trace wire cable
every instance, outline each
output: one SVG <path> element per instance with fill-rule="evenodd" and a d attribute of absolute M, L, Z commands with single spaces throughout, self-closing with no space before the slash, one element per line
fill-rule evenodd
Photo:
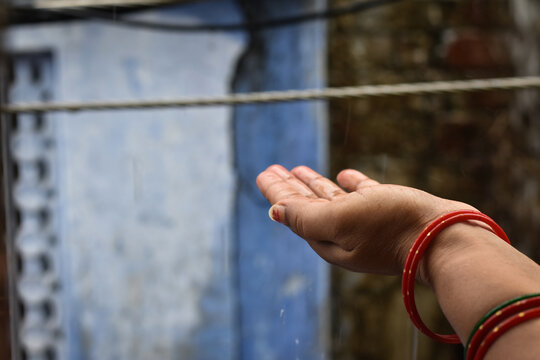
<path fill-rule="evenodd" d="M 150 30 L 173 31 L 191 32 L 210 31 L 245 31 L 243 30 L 255 31 L 326 19 L 349 15 L 385 5 L 396 3 L 404 0 L 368 0 L 366 1 L 358 1 L 351 4 L 319 11 L 301 14 L 286 16 L 279 18 L 250 22 L 215 24 L 182 24 L 160 23 L 131 19 L 111 13 L 95 10 L 41 9 L 37 10 L 29 7 L 13 7 L 12 10 L 28 12 L 47 13 L 55 13 L 69 16 L 76 19 L 108 21 L 112 24 L 146 29 Z"/>
<path fill-rule="evenodd" d="M 86 7 L 109 6 L 141 6 L 171 4 L 175 2 L 174 0 L 34 0 L 32 7 L 36 9 L 68 8 Z"/>
<path fill-rule="evenodd" d="M 163 108 L 207 107 L 212 106 L 259 104 L 264 103 L 303 101 L 354 98 L 413 95 L 499 90 L 534 88 L 540 87 L 540 76 L 530 76 L 528 77 L 520 77 L 429 82 L 415 83 L 405 83 L 389 85 L 370 85 L 349 87 L 297 90 L 276 91 L 245 93 L 239 93 L 230 95 L 210 97 L 195 97 L 171 99 L 112 101 L 88 102 L 56 103 L 19 103 L 8 105 L 0 109 L 4 113 L 52 112 L 93 111 L 104 110 L 117 110 Z"/>

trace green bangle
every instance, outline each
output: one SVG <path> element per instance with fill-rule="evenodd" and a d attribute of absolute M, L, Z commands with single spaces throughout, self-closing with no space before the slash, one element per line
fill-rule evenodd
<path fill-rule="evenodd" d="M 492 309 L 479 320 L 473 329 L 467 341 L 465 348 L 464 347 L 465 353 L 465 359 L 467 352 L 470 343 L 474 335 L 478 330 L 483 323 L 490 317 L 498 311 L 512 304 L 522 300 L 537 296 L 540 296 L 540 293 L 532 293 L 534 294 L 529 294 L 518 297 L 507 301 Z"/>

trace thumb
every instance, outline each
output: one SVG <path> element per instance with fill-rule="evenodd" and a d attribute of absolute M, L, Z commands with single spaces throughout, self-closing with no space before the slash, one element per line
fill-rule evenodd
<path fill-rule="evenodd" d="M 287 226 L 298 235 L 307 240 L 312 241 L 334 241 L 336 220 L 330 201 L 323 199 L 309 199 L 303 198 L 301 199 L 293 199 L 283 200 L 273 205 L 269 210 L 269 216 L 272 220 L 283 224 Z"/>

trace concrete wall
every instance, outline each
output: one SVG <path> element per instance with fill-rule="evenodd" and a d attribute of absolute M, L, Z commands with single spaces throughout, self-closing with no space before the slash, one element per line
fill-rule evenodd
<path fill-rule="evenodd" d="M 233 114 L 233 108 L 184 109 L 46 114 L 46 121 L 55 154 L 48 165 L 54 173 L 54 224 L 59 242 L 58 265 L 61 276 L 61 303 L 58 315 L 63 334 L 56 341 L 59 358 L 80 359 L 242 359 L 324 358 L 326 344 L 321 339 L 326 310 L 326 267 L 304 242 L 267 219 L 267 205 L 257 193 L 254 176 L 271 163 L 305 164 L 324 169 L 325 113 L 320 103 L 239 107 Z M 45 97 L 63 101 L 166 98 L 227 93 L 234 78 L 236 90 L 245 91 L 311 87 L 324 85 L 324 28 L 320 23 L 272 31 L 249 38 L 246 33 L 164 33 L 93 22 L 75 22 L 13 28 L 8 34 L 9 49 L 16 53 L 48 53 L 52 66 L 46 75 L 51 87 Z M 231 1 L 210 1 L 140 14 L 143 19 L 183 23 L 242 22 L 244 13 Z M 324 3 L 307 1 L 297 4 L 266 4 L 266 14 L 277 16 L 321 7 Z M 29 81 L 11 92 L 11 101 L 41 100 L 43 93 L 36 93 Z M 263 60 L 250 70 L 241 61 L 236 74 L 238 57 L 248 58 L 255 41 L 270 51 L 259 53 Z M 43 354 L 38 350 L 32 352 L 37 360 Z"/>
<path fill-rule="evenodd" d="M 59 235 L 62 243 L 66 311 L 65 315 L 68 359 L 187 359 L 234 358 L 236 349 L 235 328 L 235 295 L 232 289 L 231 230 L 234 188 L 233 150 L 230 123 L 231 109 L 222 107 L 209 109 L 105 112 L 49 115 L 55 126 L 55 145 L 57 149 L 57 174 Z M 183 34 L 154 32 L 92 22 L 36 26 L 12 30 L 9 34 L 10 48 L 16 51 L 48 50 L 54 58 L 54 100 L 134 99 L 223 94 L 228 92 L 236 61 L 248 39 L 242 34 Z M 226 1 L 182 11 L 162 11 L 145 14 L 145 18 L 155 21 L 204 22 L 216 21 L 217 11 L 232 21 L 242 21 L 240 10 Z M 23 100 L 26 93 L 23 89 L 12 97 L 14 101 Z"/>
<path fill-rule="evenodd" d="M 410 96 L 374 99 L 349 99 L 330 102 L 332 136 L 331 147 L 332 174 L 346 167 L 358 168 L 380 181 L 416 187 L 440 196 L 470 203 L 493 218 L 505 229 L 513 244 L 537 261 L 540 257 L 539 227 L 540 205 L 539 187 L 540 171 L 539 151 L 540 134 L 537 90 L 521 90 Z M 532 75 L 538 75 L 540 10 L 538 0 L 471 1 L 470 0 L 420 2 L 404 1 L 334 21 L 329 30 L 329 83 L 333 86 L 342 86 Z M 336 269 L 333 274 L 333 358 L 338 359 L 413 359 L 412 326 L 403 305 L 399 278 L 356 274 Z M 430 290 L 418 286 L 416 297 L 424 321 L 438 331 L 447 333 L 451 331 Z M 463 359 L 463 347 L 437 343 L 420 334 L 417 359 Z M 331 4 L 337 5 L 345 1 L 335 0 Z"/>
<path fill-rule="evenodd" d="M 240 309 L 241 323 L 241 350 L 243 359 L 325 359 L 329 346 L 327 329 L 328 301 L 328 268 L 304 241 L 279 224 L 269 222 L 266 213 L 269 205 L 256 189 L 255 180 L 258 173 L 275 162 L 290 168 L 303 163 L 325 173 L 327 151 L 326 104 L 321 102 L 293 103 L 238 107 L 235 112 L 234 129 L 238 183 L 236 224 L 239 262 Z M 253 33 L 248 50 L 240 61 L 234 87 L 237 92 L 283 90 L 324 87 L 325 81 L 326 57 L 325 22 L 315 22 Z M 267 1 L 246 3 L 246 16 L 254 22 L 304 12 L 313 12 L 324 8 L 325 1 Z"/>

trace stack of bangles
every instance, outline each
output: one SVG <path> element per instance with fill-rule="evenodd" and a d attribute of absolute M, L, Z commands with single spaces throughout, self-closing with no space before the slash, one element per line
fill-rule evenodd
<path fill-rule="evenodd" d="M 427 226 L 415 241 L 410 250 L 404 268 L 402 282 L 402 290 L 406 309 L 412 322 L 421 332 L 435 340 L 450 344 L 456 344 L 461 343 L 457 335 L 444 335 L 433 332 L 422 322 L 416 306 L 414 295 L 414 288 L 417 269 L 421 258 L 432 240 L 447 227 L 457 223 L 471 220 L 483 222 L 489 226 L 494 233 L 509 244 L 511 243 L 503 230 L 488 216 L 479 212 L 467 210 L 450 212 L 440 217 Z M 465 360 L 481 360 L 494 342 L 503 334 L 515 326 L 525 321 L 540 317 L 540 293 L 521 296 L 504 303 L 487 313 L 474 328 L 465 347 Z"/>

